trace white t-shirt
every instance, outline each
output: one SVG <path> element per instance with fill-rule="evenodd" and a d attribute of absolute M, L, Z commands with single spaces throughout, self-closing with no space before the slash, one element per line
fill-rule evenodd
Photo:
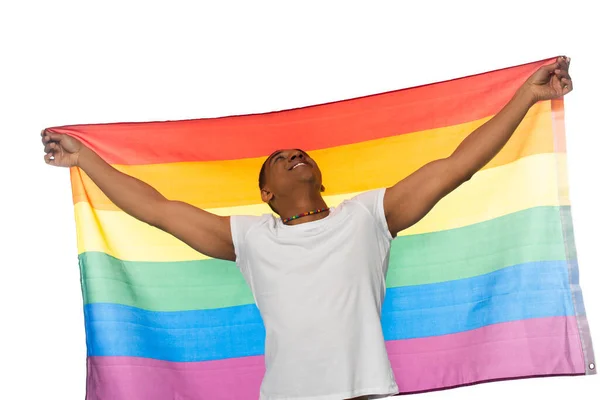
<path fill-rule="evenodd" d="M 385 188 L 360 194 L 332 209 L 326 218 L 290 226 L 271 214 L 260 216 L 231 216 L 231 226 L 237 264 L 251 288 L 266 329 L 265 356 L 266 371 L 260 390 L 260 400 L 306 399 L 317 400 L 338 400 L 367 395 L 389 395 L 399 393 L 387 354 L 381 324 L 381 309 L 386 290 L 385 283 L 392 237 L 388 229 L 383 210 Z"/>

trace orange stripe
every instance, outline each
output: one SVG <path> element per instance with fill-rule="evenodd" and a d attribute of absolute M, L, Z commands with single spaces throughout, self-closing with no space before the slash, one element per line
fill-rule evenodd
<path fill-rule="evenodd" d="M 553 122 L 553 127 L 555 139 L 555 152 L 566 152 L 566 138 L 564 118 L 564 99 L 556 99 L 551 101 L 551 106 Z"/>
<path fill-rule="evenodd" d="M 448 156 L 467 135 L 488 119 L 465 124 L 409 134 L 311 152 L 323 172 L 326 195 L 335 195 L 391 186 L 429 161 Z M 202 208 L 229 207 L 261 203 L 257 184 L 258 174 L 263 158 L 254 158 L 228 161 L 162 164 L 139 166 L 116 166 L 119 170 L 143 180 L 153 186 L 169 199 L 185 201 Z M 528 155 L 553 152 L 553 141 L 550 102 L 542 102 L 532 108 L 507 145 L 485 168 L 503 165 Z M 88 202 L 96 209 L 117 210 L 116 206 L 102 193 L 86 174 L 78 169 L 72 169 L 73 202 Z M 360 160 L 369 160 L 361 164 Z"/>

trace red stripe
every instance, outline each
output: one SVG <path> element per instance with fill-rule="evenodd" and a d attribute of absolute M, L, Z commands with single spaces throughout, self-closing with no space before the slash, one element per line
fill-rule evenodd
<path fill-rule="evenodd" d="M 223 160 L 266 156 L 277 148 L 301 148 L 305 150 L 314 150 L 458 124 L 490 116 L 498 112 L 530 74 L 549 60 L 547 60 L 458 79 L 354 99 L 284 111 L 251 115 L 177 121 L 76 125 L 48 128 L 55 132 L 68 134 L 79 138 L 108 162 L 114 164 L 148 164 L 193 161 Z"/>
<path fill-rule="evenodd" d="M 492 380 L 530 376 L 583 374 L 585 370 L 575 317 L 550 317 L 509 322 L 451 335 L 385 342 L 398 385 L 403 393 L 451 387 Z M 158 400 L 175 398 L 230 399 L 242 400 L 258 398 L 260 384 L 264 374 L 264 356 L 257 356 L 202 362 L 172 362 L 133 357 L 89 357 L 88 362 L 87 400 L 105 399 Z"/>

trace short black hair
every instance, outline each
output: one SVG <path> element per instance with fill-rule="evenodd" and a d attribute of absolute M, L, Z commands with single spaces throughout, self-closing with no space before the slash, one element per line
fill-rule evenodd
<path fill-rule="evenodd" d="M 266 158 L 261 167 L 259 174 L 259 181 L 258 179 L 259 189 L 262 191 L 266 183 L 266 165 L 268 160 L 270 159 L 271 155 L 270 156 Z M 266 203 L 268 204 L 272 211 L 278 214 L 279 214 L 270 203 L 271 202 Z"/>
<path fill-rule="evenodd" d="M 263 189 L 266 183 L 266 164 L 269 158 L 267 158 L 263 163 L 260 170 L 259 175 L 259 181 L 258 179 L 259 189 L 262 190 Z"/>

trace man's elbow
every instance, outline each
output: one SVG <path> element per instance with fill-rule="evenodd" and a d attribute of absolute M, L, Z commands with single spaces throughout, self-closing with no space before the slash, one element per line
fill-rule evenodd
<path fill-rule="evenodd" d="M 466 182 L 468 182 L 473 176 L 476 172 L 477 171 L 470 171 L 466 173 L 465 173 L 461 176 L 460 177 L 460 184 L 458 185 L 461 185 Z"/>
<path fill-rule="evenodd" d="M 143 217 L 139 219 L 148 224 L 161 230 L 166 230 L 166 224 L 172 216 L 168 214 L 173 214 L 173 202 L 165 199 L 154 202 L 151 204 L 145 204 L 144 207 Z"/>
<path fill-rule="evenodd" d="M 466 166 L 459 159 L 451 157 L 447 158 L 446 168 L 445 172 L 450 179 L 451 183 L 451 190 L 455 189 L 464 183 L 470 180 L 477 171 L 477 169 L 470 168 Z"/>

